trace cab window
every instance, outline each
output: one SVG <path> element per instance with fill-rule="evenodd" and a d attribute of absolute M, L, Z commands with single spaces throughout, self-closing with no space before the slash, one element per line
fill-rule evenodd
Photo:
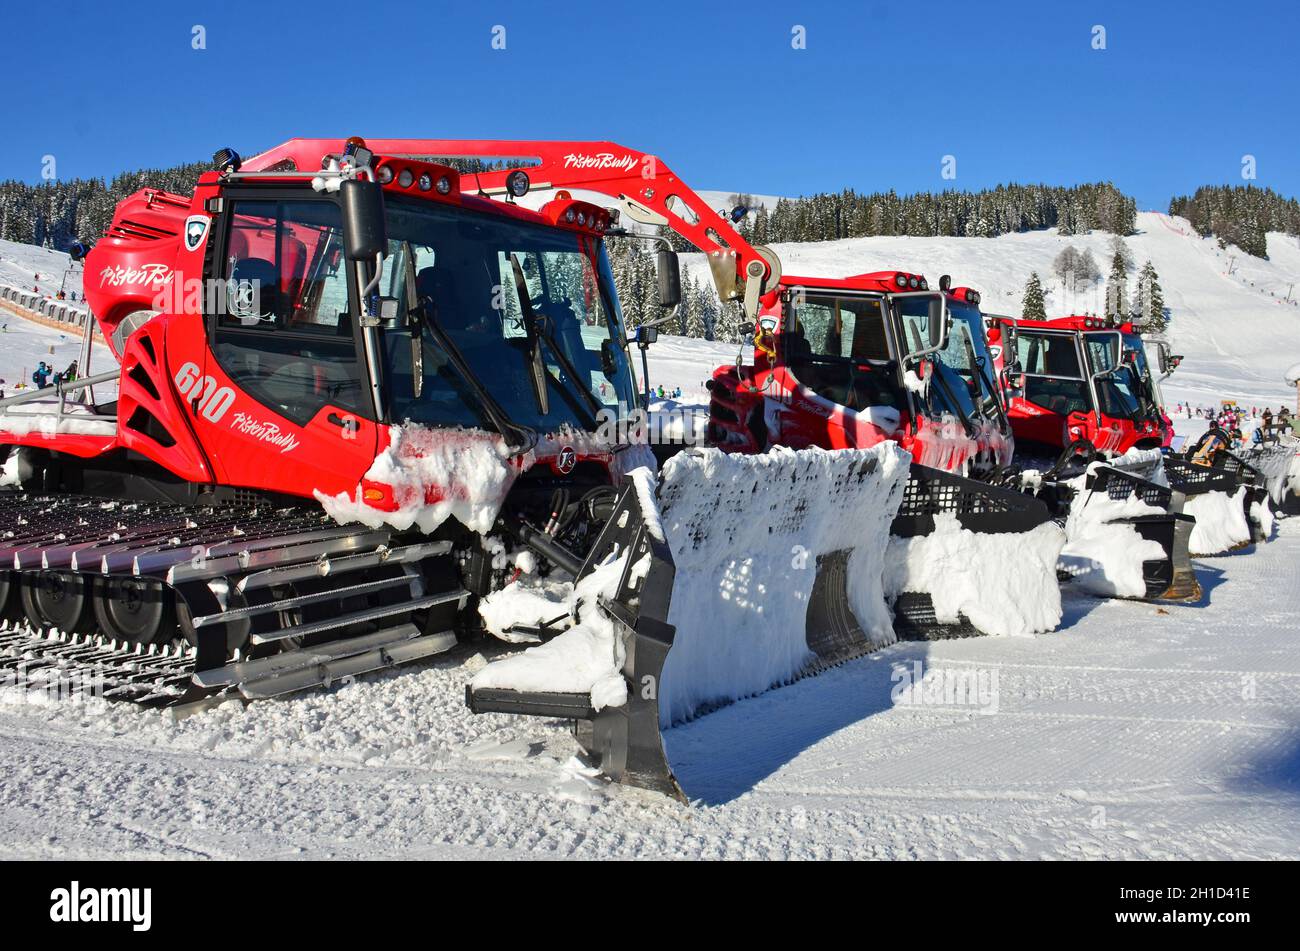
<path fill-rule="evenodd" d="M 278 414 L 302 426 L 327 405 L 362 413 L 362 379 L 349 316 L 346 270 L 343 266 L 340 213 L 334 201 L 282 201 L 251 199 L 232 202 L 222 267 L 226 293 L 212 320 L 213 351 L 220 366 L 243 390 Z"/>

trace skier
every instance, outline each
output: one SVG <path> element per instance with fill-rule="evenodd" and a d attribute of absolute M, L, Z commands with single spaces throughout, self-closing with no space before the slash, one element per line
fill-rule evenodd
<path fill-rule="evenodd" d="M 43 360 L 32 374 L 32 381 L 41 389 L 46 388 L 49 384 L 49 378 L 52 372 Z"/>

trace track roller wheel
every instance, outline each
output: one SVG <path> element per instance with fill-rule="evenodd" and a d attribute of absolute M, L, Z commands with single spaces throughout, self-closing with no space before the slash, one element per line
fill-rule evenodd
<path fill-rule="evenodd" d="M 226 623 L 218 626 L 224 635 L 227 658 L 232 657 L 236 650 L 247 651 L 249 647 L 249 637 L 251 630 L 251 624 L 248 618 Z M 199 644 L 198 633 L 192 623 L 192 617 L 197 613 L 214 610 L 210 605 L 194 613 L 183 597 L 178 596 L 175 600 L 175 615 L 180 635 L 192 646 L 197 648 Z M 231 607 L 241 607 L 246 605 L 243 599 L 231 594 Z"/>
<path fill-rule="evenodd" d="M 36 571 L 23 574 L 20 591 L 22 606 L 28 620 L 36 627 L 52 627 L 66 633 L 87 633 L 93 629 L 90 589 L 87 577 L 78 574 L 50 571 Z"/>
<path fill-rule="evenodd" d="M 143 645 L 169 642 L 176 634 L 176 617 L 171 593 L 162 583 L 135 577 L 98 577 L 93 581 L 93 608 L 95 616 L 104 633 L 113 638 Z"/>

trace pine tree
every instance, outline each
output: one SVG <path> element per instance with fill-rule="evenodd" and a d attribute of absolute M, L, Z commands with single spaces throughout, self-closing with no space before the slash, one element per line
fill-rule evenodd
<path fill-rule="evenodd" d="M 1119 255 L 1123 261 L 1126 271 L 1131 270 L 1135 267 L 1135 261 L 1131 251 L 1120 235 L 1116 234 L 1113 238 L 1111 244 L 1112 255 Z"/>
<path fill-rule="evenodd" d="M 1120 250 L 1116 250 L 1112 260 L 1111 270 L 1107 286 L 1106 301 L 1106 316 L 1111 317 L 1124 318 L 1127 308 L 1127 269 L 1123 254 Z"/>
<path fill-rule="evenodd" d="M 1162 289 L 1152 262 L 1147 260 L 1138 275 L 1137 287 L 1132 310 L 1132 319 L 1141 332 L 1161 332 L 1167 327 L 1168 320 L 1165 313 Z"/>
<path fill-rule="evenodd" d="M 1022 316 L 1026 319 L 1037 320 L 1046 320 L 1046 314 L 1044 294 L 1040 279 L 1036 271 L 1031 273 L 1025 288 L 1021 311 Z"/>

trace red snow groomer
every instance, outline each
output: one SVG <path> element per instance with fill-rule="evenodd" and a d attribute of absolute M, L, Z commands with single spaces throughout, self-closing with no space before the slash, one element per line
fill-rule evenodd
<path fill-rule="evenodd" d="M 703 252 L 723 306 L 741 308 L 754 346 L 753 365 L 732 364 L 714 370 L 705 443 L 729 453 L 761 454 L 773 448 L 863 449 L 894 442 L 913 455 L 912 475 L 893 526 L 897 538 L 931 534 L 937 515 L 952 514 L 969 532 L 999 534 L 1027 532 L 1050 519 L 1042 503 L 1000 483 L 1013 454 L 1013 440 L 986 345 L 977 291 L 950 287 L 946 278 L 933 288 L 924 276 L 903 270 L 841 278 L 787 276 L 775 251 L 749 243 L 734 226 L 746 210 L 715 211 L 659 157 L 609 142 L 448 140 L 429 144 L 435 156 L 510 162 L 517 166 L 464 175 L 462 184 L 468 191 L 536 201 L 539 194 L 588 195 L 620 212 L 620 238 L 667 242 L 661 232 L 665 227 Z M 943 636 L 979 630 L 968 620 L 939 622 L 929 594 L 908 590 L 895 601 L 895 625 L 901 636 Z M 658 332 L 647 326 L 637 333 L 643 352 Z"/>
<path fill-rule="evenodd" d="M 986 316 L 988 345 L 1006 399 L 1007 411 L 1018 443 L 1025 449 L 1043 448 L 1055 455 L 1069 445 L 1084 441 L 1106 456 L 1121 455 L 1131 449 L 1168 448 L 1173 437 L 1172 426 L 1161 407 L 1157 388 L 1141 337 L 1131 323 L 1090 316 L 1068 316 L 1041 321 L 990 315 Z"/>
<path fill-rule="evenodd" d="M 575 575 L 618 502 L 620 473 L 653 460 L 647 450 L 599 439 L 599 421 L 636 406 L 638 390 L 602 243 L 610 216 L 587 202 L 557 199 L 534 211 L 466 194 L 453 168 L 395 155 L 412 147 L 373 150 L 360 139 L 292 141 L 246 162 L 224 149 L 189 197 L 146 188 L 121 202 L 105 236 L 85 257 L 85 294 L 95 317 L 86 330 L 79 380 L 0 401 L 0 455 L 9 491 L 0 492 L 0 606 L 9 622 L 0 636 L 0 660 L 7 672 L 81 675 L 107 697 L 163 705 L 226 690 L 257 698 L 446 652 L 477 622 L 473 605 L 518 569 L 494 559 L 488 537 L 502 538 Z M 89 368 L 96 324 L 118 366 L 98 373 Z"/>

